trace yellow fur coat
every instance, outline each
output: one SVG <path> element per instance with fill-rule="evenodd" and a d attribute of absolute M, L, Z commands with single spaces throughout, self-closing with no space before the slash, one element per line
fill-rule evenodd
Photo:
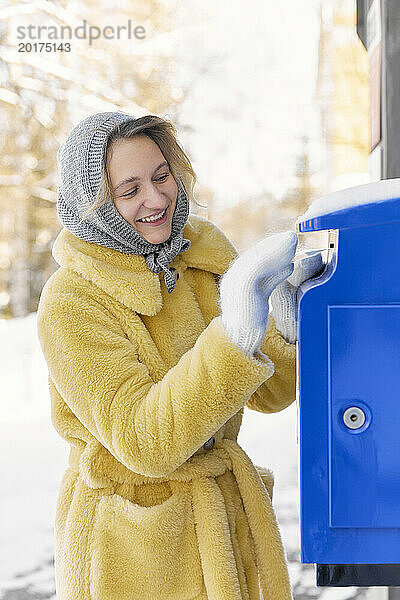
<path fill-rule="evenodd" d="M 265 413 L 281 411 L 295 400 L 295 347 L 287 343 L 275 327 L 271 316 L 258 356 L 249 357 L 227 337 L 220 320 L 218 301 L 218 279 L 238 253 L 217 225 L 197 215 L 190 215 L 183 236 L 191 240 L 191 248 L 171 261 L 177 276 L 175 289 L 169 295 L 162 274 L 151 273 L 142 256 L 129 255 L 78 239 L 63 228 L 54 243 L 53 256 L 61 267 L 45 282 L 38 309 L 38 336 L 48 366 L 52 421 L 57 432 L 70 444 L 69 465 L 63 476 L 57 503 L 55 526 L 55 563 L 58 600 L 260 600 L 260 587 L 265 600 L 289 600 L 291 595 L 286 559 L 272 504 L 273 474 L 253 463 L 237 442 L 244 406 Z"/>

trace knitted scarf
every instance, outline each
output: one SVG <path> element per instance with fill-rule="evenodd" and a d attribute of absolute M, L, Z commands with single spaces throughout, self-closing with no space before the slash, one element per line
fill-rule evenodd
<path fill-rule="evenodd" d="M 103 167 L 107 141 L 110 134 L 118 125 L 128 120 L 136 120 L 130 115 L 118 112 L 105 112 L 92 115 L 83 120 L 71 130 L 67 138 L 57 151 L 57 161 L 59 177 L 57 193 L 57 214 L 63 226 L 78 238 L 129 254 L 143 255 L 149 269 L 156 274 L 164 270 L 164 280 L 169 293 L 173 291 L 175 284 L 175 278 L 168 265 L 178 253 L 188 250 L 191 244 L 190 240 L 183 238 L 183 229 L 189 217 L 189 202 L 182 180 L 177 180 L 178 194 L 172 221 L 170 237 L 164 242 L 157 244 L 150 243 L 127 221 L 121 216 L 114 204 L 112 198 L 108 198 L 106 202 L 82 219 L 83 214 L 93 202 L 99 189 L 103 182 Z"/>

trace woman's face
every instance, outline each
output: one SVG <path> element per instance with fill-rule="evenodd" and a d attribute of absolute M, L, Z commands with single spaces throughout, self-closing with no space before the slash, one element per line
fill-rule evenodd
<path fill-rule="evenodd" d="M 161 151 L 157 144 L 146 135 L 140 135 L 127 139 L 120 139 L 112 143 L 110 149 L 107 160 L 110 182 L 113 193 L 115 206 L 122 217 L 128 222 L 149 242 L 155 244 L 161 243 L 167 240 L 171 234 L 172 217 L 175 209 L 178 189 L 177 184 Z M 150 223 L 138 220 L 163 212 L 166 208 L 166 212 L 160 220 Z"/>

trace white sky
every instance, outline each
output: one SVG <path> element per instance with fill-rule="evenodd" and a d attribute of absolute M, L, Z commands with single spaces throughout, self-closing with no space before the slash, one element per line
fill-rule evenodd
<path fill-rule="evenodd" d="M 300 137 L 306 133 L 311 139 L 311 152 L 315 159 L 318 154 L 318 114 L 314 99 L 316 81 L 319 28 L 318 0 L 287 0 L 283 5 L 269 0 L 225 0 L 217 2 L 213 0 L 185 0 L 178 3 L 176 14 L 176 26 L 171 34 L 160 36 L 155 33 L 152 42 L 180 58 L 175 82 L 178 87 L 194 79 L 191 92 L 180 108 L 180 120 L 186 125 L 192 125 L 196 131 L 181 133 L 180 137 L 185 148 L 189 152 L 200 180 L 214 190 L 217 202 L 230 204 L 234 201 L 267 191 L 279 196 L 294 183 L 292 177 L 296 156 L 300 150 Z M 204 66 L 205 74 L 194 76 L 200 65 Z"/>
<path fill-rule="evenodd" d="M 132 18 L 133 25 L 146 25 L 146 39 L 128 42 L 133 66 L 136 55 L 171 56 L 177 69 L 169 68 L 168 78 L 178 95 L 181 89 L 191 89 L 178 111 L 178 136 L 191 158 L 200 182 L 208 186 L 215 193 L 215 202 L 229 206 L 233 202 L 268 192 L 280 197 L 292 184 L 296 157 L 301 151 L 300 137 L 306 134 L 311 138 L 311 156 L 314 170 L 319 168 L 319 117 L 314 98 L 317 70 L 319 27 L 319 0 L 287 0 L 283 3 L 269 0 L 161 0 L 174 16 L 171 32 L 164 32 L 168 24 L 162 22 L 159 29 L 151 29 L 151 24 Z M 110 13 L 103 0 L 91 23 L 95 25 L 106 24 L 125 24 L 126 0 L 117 0 Z M 98 107 L 86 106 L 81 89 L 71 84 L 71 97 L 77 92 L 76 108 L 88 114 L 101 110 L 110 110 L 102 99 Z M 87 43 L 74 38 L 72 55 L 64 58 L 67 65 L 79 71 L 79 52 L 75 63 L 75 51 L 84 43 L 86 53 L 96 52 L 96 44 L 86 49 Z M 79 0 L 71 0 L 67 7 L 68 19 L 80 24 Z M 43 18 L 43 6 L 34 4 L 29 18 L 33 23 L 35 15 Z M 112 103 L 117 92 L 111 80 L 105 96 Z M 112 50 L 113 42 L 103 42 L 100 47 Z M 163 113 L 164 117 L 174 120 L 175 114 Z M 91 89 L 95 89 L 96 81 L 89 81 Z M 59 57 L 50 57 L 57 62 Z"/>

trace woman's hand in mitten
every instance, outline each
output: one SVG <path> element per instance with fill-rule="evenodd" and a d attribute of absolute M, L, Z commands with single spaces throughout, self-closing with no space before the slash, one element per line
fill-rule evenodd
<path fill-rule="evenodd" d="M 305 258 L 296 261 L 293 273 L 275 289 L 271 295 L 272 314 L 277 328 L 289 343 L 296 343 L 298 336 L 298 298 L 299 286 L 305 281 L 322 271 L 323 265 L 321 252 L 317 251 L 307 251 Z"/>
<path fill-rule="evenodd" d="M 220 296 L 221 320 L 231 340 L 243 349 L 245 353 L 251 355 L 258 350 L 265 332 L 268 315 L 268 300 L 273 289 L 288 277 L 294 269 L 292 262 L 297 247 L 297 235 L 293 232 L 285 232 L 262 239 L 236 258 L 222 277 L 220 283 Z"/>

